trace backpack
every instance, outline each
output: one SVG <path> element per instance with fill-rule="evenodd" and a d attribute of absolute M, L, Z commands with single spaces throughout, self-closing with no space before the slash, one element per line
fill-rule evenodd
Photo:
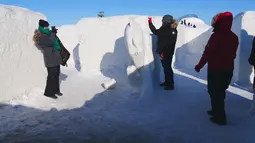
<path fill-rule="evenodd" d="M 71 54 L 70 53 L 64 46 L 60 39 L 59 38 L 59 37 L 56 38 L 58 39 L 61 49 L 60 53 L 62 58 L 62 62 L 61 65 L 64 66 L 68 66 L 67 63 L 67 62 L 69 59 Z"/>

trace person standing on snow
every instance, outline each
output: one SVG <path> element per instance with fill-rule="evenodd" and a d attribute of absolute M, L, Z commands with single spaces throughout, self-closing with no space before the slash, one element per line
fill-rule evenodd
<path fill-rule="evenodd" d="M 44 94 L 46 96 L 54 99 L 58 99 L 56 95 L 61 96 L 62 96 L 62 93 L 60 92 L 59 83 L 60 70 L 60 66 L 62 62 L 61 54 L 60 53 L 61 47 L 56 35 L 57 31 L 56 29 L 49 30 L 49 24 L 47 21 L 43 20 L 39 20 L 39 27 L 34 36 L 33 39 L 38 46 L 39 46 L 43 53 L 45 65 L 47 69 L 48 73 L 46 86 Z"/>
<path fill-rule="evenodd" d="M 255 38 L 254 36 L 252 45 L 252 49 L 249 59 L 250 66 L 251 64 L 254 68 L 255 71 Z M 254 75 L 253 84 L 253 90 L 255 90 L 255 77 Z"/>
<path fill-rule="evenodd" d="M 174 54 L 176 41 L 177 39 L 177 31 L 176 26 L 172 28 L 172 24 L 176 25 L 172 16 L 170 15 L 164 15 L 162 21 L 162 26 L 158 29 L 156 29 L 152 22 L 152 18 L 150 16 L 148 19 L 149 27 L 153 34 L 157 35 L 158 38 L 156 51 L 160 56 L 162 65 L 164 69 L 165 78 L 165 82 L 159 85 L 166 88 L 164 89 L 167 90 L 173 90 L 174 88 L 174 77 L 172 67 L 172 59 Z"/>
<path fill-rule="evenodd" d="M 205 50 L 199 63 L 195 66 L 195 70 L 200 73 L 200 69 L 202 69 L 205 64 L 208 63 L 208 78 L 207 76 L 208 84 L 208 92 L 210 96 L 212 109 L 207 112 L 210 116 L 213 116 L 209 119 L 214 123 L 221 125 L 226 125 L 227 122 L 225 110 L 225 101 L 226 92 L 231 82 L 233 74 L 234 66 L 234 61 L 239 43 L 237 35 L 232 32 L 231 29 L 233 20 L 233 16 L 231 12 L 225 12 L 217 15 L 213 18 L 212 25 L 214 29 L 212 34 L 205 48 Z"/>

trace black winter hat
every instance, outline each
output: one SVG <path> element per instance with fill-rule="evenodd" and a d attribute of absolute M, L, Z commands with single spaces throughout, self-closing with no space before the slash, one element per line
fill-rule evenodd
<path fill-rule="evenodd" d="M 172 24 L 173 22 L 173 16 L 171 15 L 166 14 L 168 15 L 164 15 L 162 20 L 168 23 Z"/>
<path fill-rule="evenodd" d="M 39 21 L 39 26 L 44 27 L 48 27 L 49 25 L 50 24 L 46 21 L 41 19 Z"/>

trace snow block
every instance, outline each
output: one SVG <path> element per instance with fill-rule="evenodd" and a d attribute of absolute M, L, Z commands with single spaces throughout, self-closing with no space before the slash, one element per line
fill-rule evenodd
<path fill-rule="evenodd" d="M 115 88 L 116 82 L 116 80 L 115 79 L 111 79 L 101 84 L 101 86 L 105 89 L 111 89 Z"/>
<path fill-rule="evenodd" d="M 79 21 L 76 25 L 77 33 L 80 45 L 79 48 L 80 57 L 81 71 L 87 73 L 103 72 L 116 67 L 120 68 L 125 69 L 130 62 L 130 57 L 126 48 L 125 49 L 124 33 L 123 33 L 126 26 L 129 21 L 130 16 L 114 16 L 116 17 L 94 18 L 86 18 Z"/>
<path fill-rule="evenodd" d="M 99 18 L 85 18 L 80 20 L 77 24 L 73 25 L 66 25 L 58 28 L 58 35 L 63 43 L 66 47 L 73 55 L 73 60 L 71 59 L 68 61 L 69 67 L 74 67 L 77 61 L 80 65 L 81 71 L 85 73 L 92 73 L 106 71 L 109 69 L 112 69 L 116 67 L 126 69 L 131 62 L 131 58 L 126 48 L 125 47 L 126 45 L 124 37 L 124 32 L 127 25 L 131 19 L 138 24 L 143 32 L 144 43 L 149 45 L 144 45 L 151 47 L 151 37 L 149 27 L 148 28 L 147 16 L 129 15 L 123 16 L 118 16 Z M 160 26 L 162 17 L 153 17 L 154 24 L 157 26 Z M 151 61 L 147 61 L 150 63 Z M 150 55 L 153 56 L 153 54 Z"/>
<path fill-rule="evenodd" d="M 233 80 L 238 84 L 242 86 L 249 86 L 253 81 L 254 72 L 251 65 L 249 65 L 248 60 L 249 57 L 251 52 L 252 46 L 252 41 L 255 34 L 255 27 L 254 29 L 255 21 L 255 11 L 248 11 L 246 12 L 240 13 L 234 17 L 233 25 L 232 26 L 232 30 L 239 38 L 239 45 L 237 55 L 235 62 L 235 70 Z"/>
<path fill-rule="evenodd" d="M 142 68 L 144 65 L 145 49 L 143 37 L 143 32 L 139 25 L 131 19 L 127 26 L 126 27 L 124 32 L 125 42 L 126 47 L 131 58 L 133 63 L 136 67 L 138 69 Z"/>
<path fill-rule="evenodd" d="M 34 43 L 32 39 L 35 29 L 37 29 L 39 19 L 46 19 L 44 15 L 30 11 L 30 10 L 13 6 L 0 5 L 0 28 L 1 32 L 0 45 L 0 77 L 1 81 L 0 90 L 0 96 L 2 101 L 12 99 L 19 95 L 27 90 L 30 90 L 35 87 L 40 87 L 44 88 L 46 79 L 46 69 L 44 65 L 43 55 L 40 50 L 38 50 Z"/>
<path fill-rule="evenodd" d="M 146 28 L 142 29 L 141 26 L 144 23 L 141 24 L 137 22 L 135 22 L 140 20 L 144 22 L 145 25 L 146 23 L 146 17 L 141 17 L 137 18 L 131 19 L 125 29 L 125 36 L 126 48 L 128 49 L 131 59 L 132 57 L 132 62 L 137 69 L 136 72 L 138 72 L 140 76 L 139 76 L 137 80 L 142 84 L 139 85 L 142 95 L 146 95 L 151 93 L 154 87 L 154 81 L 155 75 L 153 74 L 157 74 L 159 73 L 155 73 L 154 57 L 152 51 L 153 50 L 152 45 L 151 36 L 147 29 Z M 132 78 L 132 75 L 128 75 L 129 78 Z M 148 27 L 148 22 L 147 25 Z"/>
<path fill-rule="evenodd" d="M 145 56 L 144 65 L 148 65 L 150 66 L 146 66 L 148 70 L 149 71 L 153 72 L 153 83 L 154 85 L 158 85 L 159 83 L 164 81 L 164 77 L 163 70 L 159 56 L 155 51 L 156 51 L 156 46 L 157 36 L 153 34 L 149 28 L 148 21 L 148 16 L 136 16 L 138 17 L 134 17 L 133 20 L 134 22 L 138 23 L 141 28 L 143 32 L 143 34 L 144 46 L 145 46 L 147 50 L 145 51 L 147 56 Z M 154 25 L 157 29 L 161 27 L 162 23 L 162 16 L 152 16 L 152 20 Z"/>

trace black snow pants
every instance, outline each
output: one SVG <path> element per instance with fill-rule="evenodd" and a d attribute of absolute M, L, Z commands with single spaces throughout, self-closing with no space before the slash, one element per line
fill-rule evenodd
<path fill-rule="evenodd" d="M 168 57 L 164 57 L 161 61 L 164 71 L 165 79 L 165 83 L 170 86 L 174 84 L 174 75 L 172 67 L 172 60 L 173 56 L 166 56 Z"/>
<path fill-rule="evenodd" d="M 60 92 L 59 83 L 60 70 L 60 66 L 57 66 L 53 67 L 47 67 L 48 74 L 47 79 L 46 87 L 45 90 L 44 95 L 51 96 L 55 96 L 56 93 Z"/>
<path fill-rule="evenodd" d="M 212 111 L 215 118 L 220 121 L 226 121 L 225 104 L 226 91 L 228 88 L 231 82 L 233 74 L 233 71 L 208 71 L 208 92 L 210 96 L 211 100 Z"/>

